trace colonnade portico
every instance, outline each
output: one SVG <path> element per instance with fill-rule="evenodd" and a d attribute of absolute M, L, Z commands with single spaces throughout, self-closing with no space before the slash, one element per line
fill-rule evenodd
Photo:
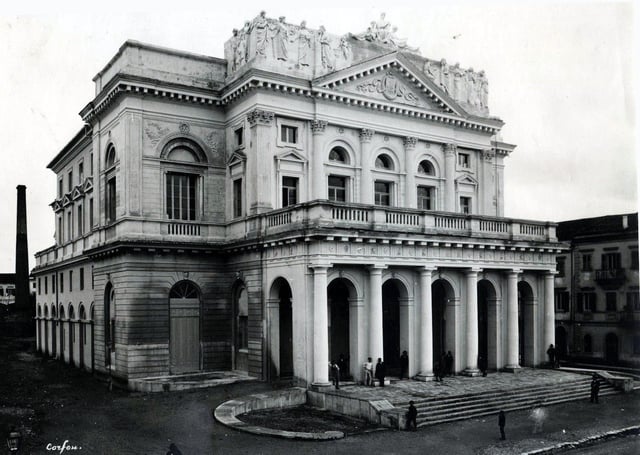
<path fill-rule="evenodd" d="M 454 369 L 466 375 L 475 376 L 488 366 L 513 371 L 520 367 L 520 347 L 518 279 L 525 272 L 519 269 L 503 270 L 426 265 L 419 268 L 407 267 L 396 273 L 408 276 L 413 275 L 417 282 L 415 293 L 402 301 L 407 308 L 402 317 L 401 330 L 407 330 L 409 334 L 402 339 L 402 350 L 409 350 L 411 375 L 420 380 L 430 380 L 434 377 L 435 353 L 434 324 L 445 322 L 434 320 L 434 304 L 446 305 L 441 311 L 448 312 L 447 330 L 454 332 L 442 336 L 437 347 L 451 351 L 459 358 Z M 383 285 L 388 275 L 383 271 L 390 266 L 382 264 L 370 264 L 360 270 L 366 286 L 359 285 L 358 295 L 364 289 L 364 296 L 356 295 L 350 303 L 349 337 L 355 340 L 355 347 L 351 352 L 350 369 L 356 380 L 360 380 L 361 366 L 370 356 L 375 364 L 378 357 L 384 359 L 385 346 L 383 326 Z M 329 371 L 328 270 L 339 267 L 334 264 L 322 263 L 309 266 L 313 271 L 313 385 L 324 386 L 329 384 Z M 544 359 L 544 347 L 554 343 L 554 313 L 553 272 L 545 271 L 540 272 L 530 271 L 528 281 L 536 280 L 545 293 L 540 315 L 536 311 L 527 324 L 539 324 L 544 335 L 528 341 L 538 352 L 534 358 Z M 497 352 L 491 354 L 491 365 L 487 357 L 479 366 L 480 343 L 479 338 L 479 303 L 478 290 L 482 282 L 485 289 L 498 286 L 497 295 L 482 293 L 485 306 L 493 302 L 491 317 L 497 326 L 483 333 L 492 340 L 492 346 L 498 346 Z M 442 290 L 435 302 L 432 287 L 440 280 L 445 283 L 457 277 L 459 283 L 447 290 L 446 301 L 442 303 Z M 460 292 L 463 297 L 461 312 L 451 312 L 450 302 L 460 300 Z M 501 305 L 503 295 L 506 305 Z M 416 313 L 413 318 L 414 304 Z"/>

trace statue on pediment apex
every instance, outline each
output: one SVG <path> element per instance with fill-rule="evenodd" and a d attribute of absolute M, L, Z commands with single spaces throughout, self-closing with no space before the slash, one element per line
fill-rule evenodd
<path fill-rule="evenodd" d="M 419 49 L 410 47 L 406 44 L 407 40 L 397 37 L 397 26 L 392 26 L 388 20 L 387 22 L 385 13 L 381 13 L 379 21 L 372 21 L 365 32 L 358 34 L 352 34 L 353 37 L 358 40 L 364 41 L 364 40 L 383 45 L 388 45 L 399 50 L 404 50 L 415 53 L 419 53 Z"/>
<path fill-rule="evenodd" d="M 331 40 L 326 31 L 325 27 L 321 25 L 318 31 L 318 41 L 320 45 L 321 59 L 322 66 L 328 70 L 333 71 L 335 67 L 335 56 L 331 44 Z"/>

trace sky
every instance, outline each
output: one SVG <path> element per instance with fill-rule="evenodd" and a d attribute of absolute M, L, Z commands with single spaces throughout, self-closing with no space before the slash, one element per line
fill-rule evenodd
<path fill-rule="evenodd" d="M 555 221 L 637 211 L 638 89 L 638 9 L 632 2 L 579 1 L 481 2 L 407 0 L 352 2 L 325 0 L 321 2 L 265 1 L 218 2 L 198 0 L 113 1 L 91 8 L 84 2 L 66 1 L 50 2 L 24 0 L 15 5 L 0 7 L 0 203 L 0 273 L 15 270 L 16 185 L 27 185 L 28 236 L 31 268 L 35 265 L 33 254 L 54 244 L 54 214 L 49 205 L 55 197 L 55 174 L 45 167 L 84 124 L 78 113 L 95 95 L 93 79 L 127 39 L 223 58 L 223 45 L 233 30 L 265 9 L 269 17 L 285 16 L 288 23 L 299 23 L 304 19 L 313 30 L 323 24 L 330 34 L 360 33 L 383 12 L 410 46 L 419 47 L 423 56 L 485 71 L 489 81 L 489 105 L 491 114 L 505 121 L 502 139 L 518 146 L 505 162 L 505 217 Z"/>

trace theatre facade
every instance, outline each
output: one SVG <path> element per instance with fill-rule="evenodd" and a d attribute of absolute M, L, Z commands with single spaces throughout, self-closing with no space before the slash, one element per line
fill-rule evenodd
<path fill-rule="evenodd" d="M 428 381 L 443 352 L 452 351 L 456 372 L 476 376 L 481 368 L 498 370 L 540 365 L 554 339 L 554 277 L 557 253 L 567 248 L 557 241 L 555 223 L 504 218 L 504 164 L 516 146 L 501 141 L 502 120 L 489 115 L 487 75 L 424 56 L 405 42 L 383 16 L 362 33 L 338 36 L 261 14 L 233 32 L 221 59 L 127 41 L 95 78 L 95 97 L 79 112 L 86 125 L 53 159 L 48 167 L 58 176 L 52 207 L 56 221 L 55 245 L 36 254 L 38 350 L 46 354 L 125 382 L 136 378 L 207 371 L 236 370 L 264 380 L 291 378 L 300 385 L 328 384 L 328 362 L 344 355 L 351 376 L 359 381 L 367 357 L 384 359 L 391 374 L 398 373 L 400 352 L 409 353 L 409 376 Z"/>

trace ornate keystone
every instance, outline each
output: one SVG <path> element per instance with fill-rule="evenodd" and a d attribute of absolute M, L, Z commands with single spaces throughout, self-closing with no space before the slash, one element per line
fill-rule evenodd
<path fill-rule="evenodd" d="M 363 142 L 370 142 L 374 133 L 374 131 L 370 129 L 361 129 L 360 134 L 360 141 Z"/>
<path fill-rule="evenodd" d="M 257 124 L 268 125 L 272 123 L 275 116 L 273 112 L 257 109 L 255 109 L 248 114 L 247 118 L 251 126 L 253 126 Z"/>
<path fill-rule="evenodd" d="M 415 137 L 408 137 L 410 136 L 403 138 L 403 142 L 405 149 L 409 150 L 410 149 L 414 149 L 417 143 L 417 138 Z"/>
<path fill-rule="evenodd" d="M 327 121 L 323 120 L 312 120 L 311 123 L 312 134 L 323 134 L 328 123 Z"/>

